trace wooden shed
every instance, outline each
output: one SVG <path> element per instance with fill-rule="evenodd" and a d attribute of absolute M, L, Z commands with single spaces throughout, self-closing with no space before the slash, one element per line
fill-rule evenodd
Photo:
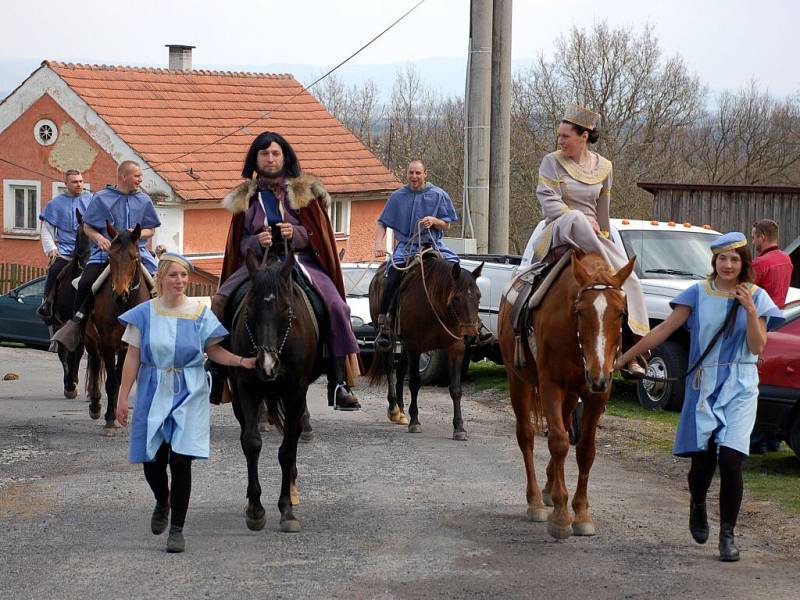
<path fill-rule="evenodd" d="M 639 187 L 653 194 L 653 214 L 655 219 L 666 221 L 690 222 L 697 225 L 707 224 L 719 231 L 741 231 L 749 237 L 754 221 L 766 218 L 776 221 L 780 228 L 779 245 L 791 255 L 794 266 L 792 285 L 800 288 L 800 187 L 790 186 L 732 185 L 648 182 L 638 182 Z"/>

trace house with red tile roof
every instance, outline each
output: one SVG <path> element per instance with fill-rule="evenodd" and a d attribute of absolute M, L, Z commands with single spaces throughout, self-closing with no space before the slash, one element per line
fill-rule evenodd
<path fill-rule="evenodd" d="M 390 192 L 401 184 L 375 156 L 290 75 L 192 70 L 184 47 L 171 47 L 170 69 L 71 64 L 46 61 L 0 104 L 0 179 L 2 185 L 0 261 L 43 266 L 46 262 L 40 246 L 38 214 L 49 200 L 63 191 L 63 172 L 78 168 L 91 191 L 115 182 L 117 164 L 128 159 L 139 161 L 145 171 L 142 187 L 152 198 L 162 221 L 153 242 L 191 256 L 199 267 L 218 275 L 230 217 L 219 205 L 226 193 L 241 181 L 241 169 L 247 148 L 256 135 L 265 129 L 280 132 L 294 147 L 303 170 L 319 176 L 332 197 L 331 217 L 344 261 L 371 260 L 374 224 Z M 184 60 L 173 60 L 174 49 L 183 50 Z"/>

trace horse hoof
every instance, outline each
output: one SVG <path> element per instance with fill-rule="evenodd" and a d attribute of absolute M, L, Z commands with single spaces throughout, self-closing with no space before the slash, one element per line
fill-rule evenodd
<path fill-rule="evenodd" d="M 266 522 L 266 517 L 265 515 L 259 518 L 253 518 L 245 516 L 247 528 L 252 531 L 259 531 L 263 530 Z"/>
<path fill-rule="evenodd" d="M 103 436 L 109 438 L 114 436 L 116 432 L 114 428 L 112 427 L 104 427 L 103 430 Z"/>
<path fill-rule="evenodd" d="M 421 433 L 422 430 L 420 424 L 416 423 L 414 423 L 408 425 L 408 432 L 411 433 Z"/>
<path fill-rule="evenodd" d="M 400 419 L 403 414 L 396 406 L 394 410 L 387 409 L 387 416 L 391 423 L 399 423 Z"/>
<path fill-rule="evenodd" d="M 300 532 L 301 529 L 299 520 L 295 519 L 287 519 L 285 520 L 281 520 L 280 525 L 280 531 L 290 533 L 295 533 Z"/>
<path fill-rule="evenodd" d="M 75 399 L 76 398 L 78 394 L 78 390 L 77 389 L 74 389 L 70 390 L 64 390 L 64 394 L 65 398 L 71 399 Z"/>
<path fill-rule="evenodd" d="M 552 537 L 556 539 L 565 539 L 569 538 L 572 534 L 572 529 L 571 525 L 562 526 L 554 523 L 552 521 L 548 521 L 547 529 L 549 534 Z"/>
<path fill-rule="evenodd" d="M 314 439 L 314 435 L 313 431 L 303 431 L 300 435 L 300 441 L 306 443 L 310 442 Z"/>
<path fill-rule="evenodd" d="M 468 439 L 467 434 L 465 431 L 454 431 L 453 436 L 453 440 L 460 441 L 465 441 Z"/>
<path fill-rule="evenodd" d="M 549 511 L 544 507 L 528 507 L 527 512 L 527 517 L 528 521 L 535 522 L 543 522 L 547 521 L 549 515 Z"/>
<path fill-rule="evenodd" d="M 94 407 L 90 405 L 89 412 L 90 418 L 94 420 L 96 420 L 100 418 L 102 412 L 100 407 L 98 405 L 95 409 Z"/>
<path fill-rule="evenodd" d="M 543 502 L 545 506 L 551 507 L 555 506 L 551 498 L 549 493 L 543 491 L 542 496 Z"/>
<path fill-rule="evenodd" d="M 590 521 L 584 522 L 573 522 L 572 527 L 572 531 L 573 535 L 578 536 L 594 536 L 596 533 L 596 531 L 594 523 Z"/>

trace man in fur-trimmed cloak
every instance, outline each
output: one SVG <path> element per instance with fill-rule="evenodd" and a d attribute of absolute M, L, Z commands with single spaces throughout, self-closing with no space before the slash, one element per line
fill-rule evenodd
<path fill-rule="evenodd" d="M 261 258 L 267 246 L 280 241 L 276 235 L 291 241 L 297 260 L 310 276 L 313 284 L 323 297 L 329 313 L 328 345 L 332 355 L 328 370 L 328 403 L 340 410 L 358 410 L 360 406 L 349 385 L 358 374 L 358 345 L 352 331 L 349 308 L 346 302 L 342 274 L 333 232 L 327 212 L 331 200 L 322 183 L 313 175 L 302 173 L 294 150 L 282 136 L 273 132 L 264 132 L 253 141 L 245 159 L 242 176 L 246 181 L 235 188 L 224 198 L 223 204 L 233 215 L 228 235 L 219 288 L 212 301 L 212 310 L 223 321 L 226 301 L 238 286 L 250 277 L 244 261 L 248 249 Z"/>

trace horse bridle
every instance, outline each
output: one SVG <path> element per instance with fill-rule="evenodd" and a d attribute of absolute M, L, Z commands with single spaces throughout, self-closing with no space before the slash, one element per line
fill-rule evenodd
<path fill-rule="evenodd" d="M 258 353 L 259 351 L 263 351 L 267 353 L 271 353 L 278 357 L 281 355 L 295 320 L 295 316 L 293 308 L 290 303 L 288 311 L 288 322 L 282 339 L 277 349 L 271 346 L 258 345 L 252 332 L 249 326 L 248 309 L 247 305 L 244 308 L 244 320 L 245 328 L 253 349 Z"/>
<path fill-rule="evenodd" d="M 580 329 L 580 313 L 578 310 L 578 305 L 583 295 L 590 291 L 597 291 L 603 293 L 610 291 L 617 291 L 622 292 L 621 288 L 607 284 L 597 283 L 581 288 L 576 296 L 574 303 L 574 308 L 577 322 L 576 333 L 578 351 L 582 361 L 584 372 L 584 377 L 588 380 L 588 368 L 585 355 L 582 344 Z M 622 336 L 622 324 L 620 324 L 620 335 L 615 354 L 616 358 L 620 355 Z"/>

